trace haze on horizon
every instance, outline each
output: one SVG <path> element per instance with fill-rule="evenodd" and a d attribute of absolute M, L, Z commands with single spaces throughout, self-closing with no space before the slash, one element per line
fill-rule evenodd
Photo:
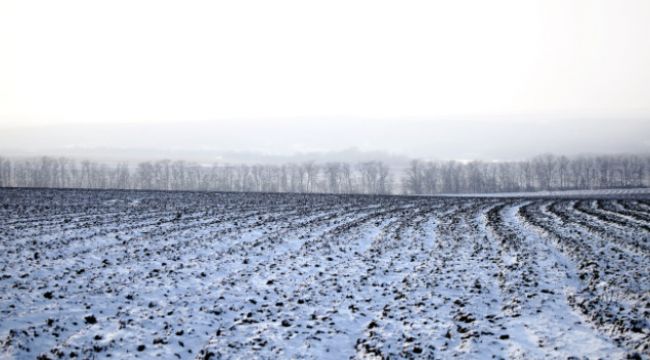
<path fill-rule="evenodd" d="M 549 152 L 563 154 L 635 152 L 650 152 L 650 2 L 640 0 L 620 1 L 464 1 L 446 2 L 330 1 L 316 4 L 299 1 L 218 3 L 206 1 L 2 1 L 0 9 L 0 153 L 15 152 L 48 153 L 66 149 L 152 149 L 283 154 L 338 151 L 353 148 L 427 158 L 458 159 L 516 159 Z"/>

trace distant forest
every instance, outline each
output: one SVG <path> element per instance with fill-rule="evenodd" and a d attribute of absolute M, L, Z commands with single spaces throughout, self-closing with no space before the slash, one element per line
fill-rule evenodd
<path fill-rule="evenodd" d="M 584 156 L 570 158 L 565 156 L 543 155 L 524 161 L 494 162 L 474 161 L 470 162 L 413 160 L 404 168 L 394 169 L 379 161 L 355 163 L 332 162 L 326 163 L 309 162 L 280 165 L 244 165 L 222 164 L 205 165 L 191 162 L 166 160 L 143 162 L 137 164 L 121 163 L 116 165 L 58 157 L 18 158 L 13 159 L 0 157 L 0 187 L 78 188 L 115 189 L 186 190 L 252 192 L 343 193 L 381 194 L 437 194 L 484 193 L 560 190 L 650 187 L 650 156 L 628 155 Z"/>

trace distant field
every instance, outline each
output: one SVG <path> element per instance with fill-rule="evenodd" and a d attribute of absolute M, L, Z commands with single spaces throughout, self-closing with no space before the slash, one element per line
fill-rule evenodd
<path fill-rule="evenodd" d="M 565 197 L 579 198 L 584 197 L 597 199 L 614 198 L 625 198 L 623 197 L 637 198 L 650 197 L 650 188 L 614 188 L 610 189 L 573 190 L 540 191 L 528 192 L 506 192 L 482 194 L 456 194 L 440 195 L 440 196 L 463 197 L 512 197 L 535 198 L 546 197 L 567 198 Z"/>
<path fill-rule="evenodd" d="M 540 197 L 402 197 L 133 191 L 0 189 L 0 358 L 159 358 L 163 359 L 276 358 L 493 358 L 624 358 L 632 354 L 650 357 L 650 193 L 629 193 L 544 195 Z"/>

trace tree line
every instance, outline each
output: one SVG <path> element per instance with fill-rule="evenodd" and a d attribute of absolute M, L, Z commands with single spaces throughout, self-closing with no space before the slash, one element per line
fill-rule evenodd
<path fill-rule="evenodd" d="M 628 155 L 613 155 L 568 157 L 546 154 L 522 161 L 498 162 L 475 161 L 464 163 L 453 161 L 436 162 L 413 160 L 406 170 L 402 188 L 406 194 L 468 193 L 485 193 L 593 189 L 650 187 L 650 156 Z"/>
<path fill-rule="evenodd" d="M 258 192 L 336 193 L 391 194 L 393 182 L 388 166 L 379 161 L 362 162 L 354 164 L 335 162 L 320 164 L 313 162 L 306 162 L 297 164 L 273 165 L 218 164 L 204 165 L 192 162 L 163 160 L 141 162 L 134 165 L 123 163 L 112 165 L 90 161 L 77 161 L 63 157 L 44 157 L 24 159 L 0 158 L 0 187 L 86 188 L 111 189 L 188 190 L 209 191 Z"/>
<path fill-rule="evenodd" d="M 60 157 L 46 157 L 13 159 L 0 157 L 0 187 L 80 188 L 174 190 L 323 193 L 403 194 L 479 193 L 641 187 L 650 187 L 650 156 L 626 155 L 587 156 L 570 158 L 565 156 L 541 155 L 529 160 L 504 162 L 487 162 L 431 161 L 413 160 L 403 168 L 391 168 L 380 160 L 356 163 L 334 162 L 321 163 L 309 162 L 274 165 L 217 164 L 205 165 L 192 162 L 167 160 L 111 164 Z"/>

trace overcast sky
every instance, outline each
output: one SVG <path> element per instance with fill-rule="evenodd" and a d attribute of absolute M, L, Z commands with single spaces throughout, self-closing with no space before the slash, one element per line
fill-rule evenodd
<path fill-rule="evenodd" d="M 0 151 L 4 148 L 31 150 L 76 146 L 175 148 L 207 148 L 285 153 L 296 151 L 334 151 L 352 147 L 436 158 L 506 158 L 551 151 L 557 153 L 650 151 L 650 116 L 650 0 L 599 1 L 594 0 L 530 1 L 236 1 L 56 1 L 4 0 L 0 4 Z M 130 129 L 138 132 L 119 136 Z"/>

